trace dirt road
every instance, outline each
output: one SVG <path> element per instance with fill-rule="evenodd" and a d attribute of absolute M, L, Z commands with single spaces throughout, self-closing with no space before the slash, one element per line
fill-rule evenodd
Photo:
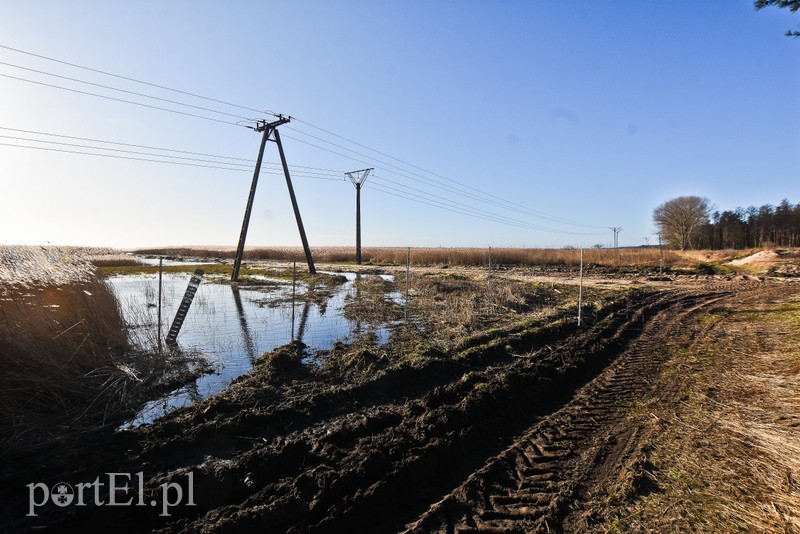
<path fill-rule="evenodd" d="M 290 346 L 273 354 L 225 392 L 170 414 L 150 427 L 93 439 L 74 450 L 49 450 L 46 462 L 21 468 L 31 459 L 21 459 L 15 470 L 4 469 L 2 493 L 7 529 L 40 525 L 57 530 L 140 532 L 148 530 L 238 532 L 559 532 L 587 525 L 586 495 L 627 468 L 638 491 L 647 491 L 648 481 L 629 463 L 638 445 L 637 428 L 628 424 L 627 412 L 652 393 L 653 383 L 669 353 L 664 348 L 665 340 L 683 336 L 683 322 L 698 311 L 717 302 L 766 291 L 764 283 L 752 282 L 687 285 L 679 289 L 627 291 L 626 296 L 603 310 L 582 330 L 563 315 L 479 336 L 449 355 L 430 355 L 418 364 L 388 368 L 364 380 L 345 382 L 333 371 L 299 364 Z M 191 473 L 194 506 L 175 506 L 168 517 L 159 514 L 161 507 L 42 507 L 38 518 L 24 518 L 28 505 L 25 483 L 32 481 L 79 483 L 109 472 L 144 473 L 144 502 L 160 502 L 162 484 L 173 483 L 189 492 L 187 475 Z"/>

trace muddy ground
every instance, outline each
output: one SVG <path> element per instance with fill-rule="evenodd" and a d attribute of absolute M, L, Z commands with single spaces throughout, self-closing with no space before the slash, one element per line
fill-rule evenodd
<path fill-rule="evenodd" d="M 657 378 L 675 355 L 666 346 L 691 334 L 685 323 L 704 310 L 721 305 L 747 307 L 756 302 L 800 292 L 800 285 L 790 280 L 760 280 L 754 277 L 687 277 L 669 282 L 647 283 L 624 280 L 613 298 L 605 299 L 578 328 L 571 311 L 555 307 L 546 314 L 501 323 L 487 331 L 474 333 L 442 351 L 431 350 L 414 358 L 386 364 L 375 351 L 344 349 L 343 366 L 301 364 L 302 346 L 286 346 L 260 358 L 254 370 L 219 395 L 175 411 L 150 426 L 122 432 L 96 431 L 6 459 L 0 472 L 1 528 L 11 531 L 33 528 L 53 531 L 186 532 L 548 532 L 607 530 L 609 502 L 602 497 L 624 484 L 622 501 L 656 491 L 641 462 L 644 427 L 629 414 L 664 388 Z M 107 483 L 97 493 L 86 490 L 87 506 L 45 504 L 31 512 L 28 484 L 87 483 L 99 478 Z M 108 506 L 108 473 L 143 473 L 143 496 L 134 477 L 130 489 L 115 496 L 118 503 L 133 498 L 132 506 Z M 163 511 L 164 484 L 171 484 L 173 501 L 182 487 L 183 502 Z M 588 282 L 594 286 L 614 283 L 614 276 Z"/>

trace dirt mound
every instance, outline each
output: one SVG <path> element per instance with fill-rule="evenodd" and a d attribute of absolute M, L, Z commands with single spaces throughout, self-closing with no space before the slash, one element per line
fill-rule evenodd
<path fill-rule="evenodd" d="M 781 258 L 777 252 L 772 250 L 764 250 L 745 257 L 729 261 L 728 264 L 733 265 L 747 265 L 770 266 L 772 265 Z"/>

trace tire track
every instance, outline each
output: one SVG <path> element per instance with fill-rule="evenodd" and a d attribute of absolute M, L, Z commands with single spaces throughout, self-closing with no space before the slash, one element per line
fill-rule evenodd
<path fill-rule="evenodd" d="M 684 299 L 677 304 L 659 312 L 634 345 L 595 379 L 579 391 L 575 397 L 561 409 L 537 423 L 507 449 L 469 477 L 461 486 L 435 504 L 407 529 L 407 533 L 440 532 L 459 534 L 533 532 L 557 532 L 562 530 L 562 522 L 580 496 L 582 483 L 612 455 L 615 447 L 615 432 L 625 419 L 624 409 L 650 388 L 649 378 L 655 376 L 666 357 L 663 347 L 664 340 L 677 329 L 688 315 L 725 297 L 716 296 L 699 299 Z M 676 313 L 677 306 L 685 308 Z"/>
<path fill-rule="evenodd" d="M 215 405 L 211 399 L 142 433 L 144 444 L 119 463 L 159 474 L 144 483 L 148 500 L 164 482 L 180 482 L 188 470 L 194 472 L 197 507 L 176 509 L 171 519 L 140 515 L 133 508 L 91 508 L 52 524 L 56 530 L 83 527 L 99 530 L 110 525 L 124 533 L 163 529 L 167 531 L 298 532 L 395 532 L 419 518 L 413 530 L 451 532 L 501 528 L 504 533 L 557 525 L 573 499 L 590 451 L 604 452 L 573 437 L 592 435 L 613 419 L 616 401 L 638 380 L 648 362 L 644 345 L 638 358 L 625 348 L 645 330 L 657 327 L 678 309 L 687 310 L 697 298 L 707 302 L 712 290 L 698 298 L 692 292 L 634 293 L 589 328 L 554 341 L 538 331 L 510 342 L 513 348 L 534 347 L 534 352 L 507 353 L 503 338 L 457 353 L 438 376 L 424 376 L 430 369 L 405 370 L 397 383 L 386 377 L 384 385 L 395 385 L 384 394 L 372 385 L 345 394 L 312 389 L 290 402 L 300 416 L 294 429 L 275 413 L 236 413 L 236 405 Z M 253 386 L 253 403 L 270 399 L 274 389 L 261 398 Z M 430 506 L 455 487 L 459 488 L 436 505 Z M 175 441 L 161 441 L 166 435 L 176 435 Z M 202 433 L 195 433 L 193 425 L 201 425 Z M 148 463 L 142 466 L 142 448 Z M 584 387 L 601 372 L 601 378 Z"/>

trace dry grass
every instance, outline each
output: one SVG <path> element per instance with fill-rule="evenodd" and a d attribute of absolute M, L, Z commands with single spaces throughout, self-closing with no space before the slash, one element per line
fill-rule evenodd
<path fill-rule="evenodd" d="M 0 247 L 0 379 L 0 439 L 8 444 L 34 441 L 69 430 L 95 425 L 130 401 L 128 388 L 142 383 L 125 360 L 131 356 L 124 323 L 115 296 L 107 285 L 98 278 L 89 257 L 110 254 L 108 250 L 55 247 Z"/>
<path fill-rule="evenodd" d="M 124 325 L 114 296 L 103 282 L 95 279 L 56 285 L 0 285 L 0 390 L 0 414 L 4 434 L 16 435 L 19 430 L 41 419 L 55 419 L 64 425 L 79 418 L 90 409 L 93 401 L 102 402 L 111 396 L 127 377 L 117 363 L 127 347 Z"/>
<path fill-rule="evenodd" d="M 489 291 L 486 271 L 468 268 L 459 273 L 425 268 L 411 271 L 408 311 L 410 329 L 398 328 L 394 335 L 409 340 L 416 338 L 440 351 L 447 351 L 466 337 L 483 332 L 491 328 L 497 328 L 553 313 L 562 308 L 576 306 L 578 288 L 574 285 L 516 279 L 498 275 L 492 276 Z M 386 281 L 374 276 L 360 277 L 356 282 L 357 292 L 345 305 L 345 315 L 348 319 L 368 325 L 379 326 L 395 321 L 403 322 L 405 317 L 404 297 L 405 285 L 404 275 L 398 278 L 396 283 Z M 601 297 L 601 290 L 584 288 L 584 311 L 589 314 L 605 297 Z M 611 291 L 605 296 L 609 297 L 615 292 Z M 398 299 L 391 298 L 392 291 Z"/>
<path fill-rule="evenodd" d="M 110 267 L 133 266 L 138 266 L 143 264 L 137 258 L 124 254 L 104 254 L 100 255 L 90 255 L 88 259 L 94 267 Z"/>
<path fill-rule="evenodd" d="M 646 531 L 755 532 L 800 532 L 800 394 L 797 387 L 800 379 L 800 298 L 783 296 L 780 302 L 752 302 L 730 306 L 699 318 L 690 335 L 695 339 L 686 346 L 675 349 L 676 355 L 662 380 L 661 390 L 673 391 L 668 402 L 651 405 L 645 412 L 649 424 L 656 420 L 658 429 L 651 439 L 653 451 L 647 461 L 655 467 L 651 474 L 659 489 L 615 510 L 616 519 L 605 524 L 603 530 L 615 532 Z M 787 285 L 784 294 L 797 294 L 797 289 Z"/>
<path fill-rule="evenodd" d="M 492 262 L 499 265 L 513 265 L 563 267 L 577 267 L 580 261 L 580 252 L 576 249 L 498 248 L 492 248 Z M 488 248 L 411 248 L 411 263 L 416 266 L 450 265 L 455 266 L 477 266 L 486 265 L 488 261 Z M 584 260 L 588 265 L 616 267 L 620 266 L 658 268 L 662 254 L 655 248 L 626 248 L 622 249 L 585 249 Z M 213 258 L 234 258 L 235 250 L 227 247 L 211 248 L 175 247 L 177 248 L 143 249 L 135 251 L 140 254 Z M 403 247 L 364 247 L 362 251 L 363 262 L 368 264 L 399 265 L 406 263 L 407 248 Z M 304 257 L 300 247 L 268 247 L 246 249 L 245 260 L 298 260 Z M 321 262 L 354 263 L 354 249 L 350 247 L 311 247 L 315 260 Z M 664 250 L 664 266 L 668 268 L 696 262 L 677 252 Z"/>

